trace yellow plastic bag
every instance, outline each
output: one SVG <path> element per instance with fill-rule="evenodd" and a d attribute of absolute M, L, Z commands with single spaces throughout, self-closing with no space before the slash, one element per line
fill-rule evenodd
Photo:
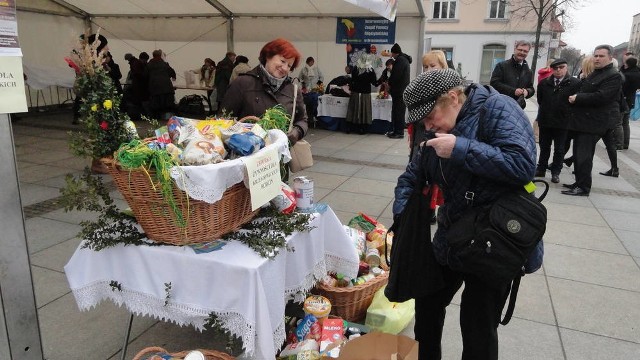
<path fill-rule="evenodd" d="M 415 300 L 413 299 L 400 303 L 390 302 L 383 293 L 386 286 L 382 286 L 375 294 L 372 302 L 367 311 L 365 324 L 375 330 L 396 335 L 400 333 L 409 323 L 413 318 L 415 314 Z"/>

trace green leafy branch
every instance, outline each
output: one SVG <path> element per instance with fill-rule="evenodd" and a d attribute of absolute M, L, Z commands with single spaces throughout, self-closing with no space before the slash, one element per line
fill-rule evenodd
<path fill-rule="evenodd" d="M 223 239 L 240 241 L 265 258 L 273 259 L 278 255 L 281 249 L 285 249 L 288 251 L 295 251 L 286 244 L 286 237 L 290 235 L 294 232 L 305 232 L 310 231 L 315 227 L 309 226 L 310 214 L 295 212 L 291 214 L 283 214 L 278 211 L 272 206 L 261 209 L 257 217 L 251 222 L 244 225 L 242 229 L 223 236 Z"/>
<path fill-rule="evenodd" d="M 134 218 L 120 211 L 115 204 L 101 178 L 97 176 L 93 176 L 89 168 L 85 168 L 83 175 L 77 178 L 70 174 L 65 177 L 66 185 L 61 191 L 62 195 L 60 201 L 66 211 L 76 210 L 81 211 L 85 210 L 99 213 L 98 219 L 94 221 L 82 221 L 79 236 L 85 241 L 81 248 L 87 248 L 97 251 L 120 244 L 131 245 L 139 245 L 148 244 L 144 239 L 145 235 L 138 231 Z"/>

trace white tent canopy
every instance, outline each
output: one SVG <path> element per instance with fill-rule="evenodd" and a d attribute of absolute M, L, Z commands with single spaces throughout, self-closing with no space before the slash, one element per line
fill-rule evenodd
<path fill-rule="evenodd" d="M 346 60 L 345 45 L 335 43 L 337 16 L 350 16 L 377 17 L 378 15 L 342 0 L 108 0 L 32 0 L 24 2 L 17 2 L 20 44 L 28 77 L 44 72 L 60 74 L 52 78 L 68 77 L 72 79 L 73 74 L 63 61 L 80 34 L 88 27 L 106 36 L 111 53 L 125 75 L 129 68 L 123 57 L 126 52 L 137 56 L 142 50 L 150 54 L 154 49 L 161 49 L 168 55 L 167 60 L 180 76 L 184 71 L 198 68 L 207 56 L 218 62 L 229 48 L 248 57 L 252 66 L 256 65 L 259 50 L 265 43 L 278 37 L 283 37 L 293 42 L 304 58 L 312 55 L 328 80 L 342 74 Z M 421 0 L 398 0 L 396 22 L 396 42 L 400 44 L 404 52 L 416 58 L 422 51 L 424 32 L 424 13 Z M 379 50 L 391 48 L 390 44 L 378 46 Z"/>

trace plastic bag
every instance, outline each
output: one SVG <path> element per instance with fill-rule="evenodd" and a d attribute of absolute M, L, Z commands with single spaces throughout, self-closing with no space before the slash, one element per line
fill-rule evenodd
<path fill-rule="evenodd" d="M 376 225 L 377 225 L 377 221 L 367 215 L 363 213 L 359 213 L 359 215 L 353 218 L 349 221 L 348 226 L 362 231 L 367 233 L 375 229 Z"/>
<path fill-rule="evenodd" d="M 630 120 L 635 121 L 640 120 L 640 91 L 637 91 L 635 95 L 635 102 L 634 106 L 630 111 L 630 117 L 629 115 Z"/>
<path fill-rule="evenodd" d="M 414 318 L 415 312 L 415 300 L 413 299 L 401 303 L 391 302 L 386 298 L 384 292 L 386 285 L 376 291 L 372 302 L 367 311 L 365 324 L 375 330 L 396 335 L 400 333 L 409 323 Z"/>

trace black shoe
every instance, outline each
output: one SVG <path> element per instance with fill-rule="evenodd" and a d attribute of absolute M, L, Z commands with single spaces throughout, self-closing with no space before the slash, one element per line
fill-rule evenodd
<path fill-rule="evenodd" d="M 567 158 L 563 160 L 563 162 L 567 167 L 571 167 L 573 163 L 573 159 L 570 157 L 571 158 Z"/>
<path fill-rule="evenodd" d="M 559 180 L 559 175 L 557 174 L 552 174 L 551 181 L 553 183 L 559 183 L 560 179 Z"/>
<path fill-rule="evenodd" d="M 619 169 L 617 168 L 613 168 L 605 172 L 600 172 L 598 173 L 605 176 L 614 177 L 619 177 Z"/>
<path fill-rule="evenodd" d="M 386 132 L 384 135 L 388 137 L 389 137 L 395 134 L 393 131 L 388 131 L 390 132 Z"/>
<path fill-rule="evenodd" d="M 388 134 L 387 137 L 393 139 L 403 139 L 404 137 L 404 135 L 403 134 L 399 134 L 391 133 L 393 134 Z"/>
<path fill-rule="evenodd" d="M 575 187 L 575 188 L 568 190 L 564 190 L 560 192 L 565 195 L 576 196 L 589 196 L 589 192 L 586 191 L 578 187 Z"/>
<path fill-rule="evenodd" d="M 545 169 L 537 169 L 535 173 L 535 177 L 545 177 L 546 171 Z"/>
<path fill-rule="evenodd" d="M 577 187 L 576 183 L 572 183 L 574 184 L 562 184 L 563 187 L 570 189 L 575 189 Z"/>

